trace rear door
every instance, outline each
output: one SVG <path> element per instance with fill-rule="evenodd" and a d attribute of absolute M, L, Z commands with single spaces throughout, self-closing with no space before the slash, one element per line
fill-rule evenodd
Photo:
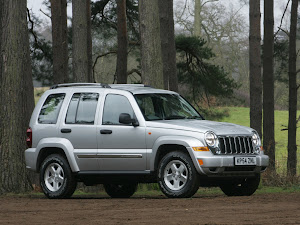
<path fill-rule="evenodd" d="M 88 170 L 99 170 L 99 165 L 97 159 L 97 146 L 96 127 L 95 123 L 96 119 L 98 104 L 100 97 L 100 93 L 90 92 L 77 92 L 73 93 L 69 103 L 65 118 L 61 125 L 60 130 L 61 136 L 69 140 L 72 144 L 74 148 L 74 153 L 78 166 L 81 171 Z"/>

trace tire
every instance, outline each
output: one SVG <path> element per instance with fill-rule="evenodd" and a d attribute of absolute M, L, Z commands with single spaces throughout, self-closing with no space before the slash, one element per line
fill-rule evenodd
<path fill-rule="evenodd" d="M 138 184 L 136 183 L 130 183 L 126 184 L 104 184 L 104 188 L 106 192 L 110 197 L 115 198 L 129 198 L 136 192 Z"/>
<path fill-rule="evenodd" d="M 221 184 L 220 187 L 224 194 L 225 194 L 228 196 L 251 196 L 257 189 L 259 185 L 260 181 L 260 174 L 258 174 L 254 176 L 256 177 L 245 178 L 241 180 L 234 180 L 230 181 L 227 183 Z"/>
<path fill-rule="evenodd" d="M 174 151 L 167 154 L 163 157 L 159 164 L 158 169 L 158 183 L 161 190 L 167 197 L 172 198 L 188 198 L 193 196 L 197 191 L 199 187 L 200 178 L 190 157 L 186 154 L 178 151 Z"/>
<path fill-rule="evenodd" d="M 52 154 L 47 157 L 42 163 L 40 170 L 40 182 L 42 189 L 44 193 L 48 198 L 53 199 L 70 198 L 76 189 L 77 183 L 73 175 L 68 163 L 64 157 L 58 154 Z"/>

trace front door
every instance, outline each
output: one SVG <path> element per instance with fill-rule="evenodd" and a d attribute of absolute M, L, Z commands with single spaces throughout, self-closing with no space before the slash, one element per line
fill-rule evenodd
<path fill-rule="evenodd" d="M 135 113 L 127 97 L 120 94 L 112 94 L 110 93 L 106 95 L 104 104 L 101 124 L 97 132 L 99 136 L 98 141 L 98 156 L 101 170 L 108 171 L 121 171 L 125 172 L 136 171 L 146 171 L 146 156 L 145 133 L 145 127 L 141 126 L 134 127 L 133 125 L 127 125 L 119 123 L 119 115 L 122 113 L 128 113 L 133 118 L 135 118 Z"/>

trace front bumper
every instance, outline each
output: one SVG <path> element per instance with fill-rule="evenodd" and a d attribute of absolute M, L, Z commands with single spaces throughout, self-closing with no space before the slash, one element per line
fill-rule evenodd
<path fill-rule="evenodd" d="M 204 156 L 196 155 L 197 162 L 202 159 L 203 165 L 200 166 L 198 162 L 196 167 L 198 171 L 201 175 L 205 175 L 213 177 L 221 176 L 219 177 L 230 176 L 242 176 L 253 175 L 265 171 L 269 163 L 269 156 L 261 154 L 259 155 L 216 155 Z M 256 156 L 256 165 L 250 166 L 238 166 L 234 165 L 234 157 L 238 156 L 247 157 L 247 156 L 251 157 Z"/>

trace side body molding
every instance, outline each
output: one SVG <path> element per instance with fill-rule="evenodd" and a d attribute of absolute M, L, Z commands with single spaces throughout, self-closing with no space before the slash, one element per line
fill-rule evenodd
<path fill-rule="evenodd" d="M 186 147 L 187 151 L 189 154 L 196 168 L 198 168 L 197 163 L 198 165 L 198 163 L 193 150 L 192 151 L 192 147 L 201 147 L 205 146 L 201 141 L 195 138 L 186 136 L 163 136 L 159 138 L 155 141 L 155 142 L 152 149 L 152 153 L 150 159 L 150 171 L 154 171 L 155 170 L 154 165 L 155 167 L 155 160 L 160 146 L 165 145 L 180 145 Z"/>
<path fill-rule="evenodd" d="M 47 148 L 58 148 L 63 150 L 66 156 L 69 163 L 70 167 L 73 172 L 78 172 L 79 170 L 79 168 L 75 159 L 73 146 L 69 140 L 64 138 L 43 138 L 45 139 L 41 139 L 37 146 L 36 151 L 37 158 L 40 153 L 42 149 Z"/>

